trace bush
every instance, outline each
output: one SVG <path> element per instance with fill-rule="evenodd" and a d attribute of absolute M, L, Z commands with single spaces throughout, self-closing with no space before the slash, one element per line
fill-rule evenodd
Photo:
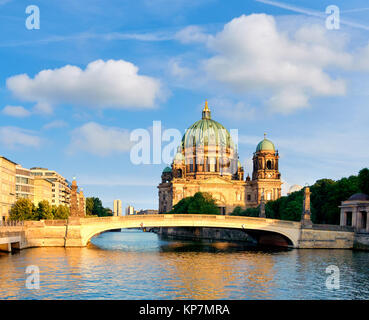
<path fill-rule="evenodd" d="M 10 211 L 9 219 L 14 221 L 16 220 L 20 221 L 27 220 L 37 220 L 37 217 L 36 208 L 32 202 L 28 199 L 18 199 L 12 207 Z"/>
<path fill-rule="evenodd" d="M 59 219 L 63 220 L 68 219 L 69 215 L 70 215 L 70 211 L 69 207 L 61 205 L 57 206 L 53 206 L 53 213 L 54 219 Z"/>
<path fill-rule="evenodd" d="M 220 211 L 211 195 L 207 193 L 198 192 L 193 196 L 184 198 L 177 203 L 169 213 L 178 214 L 220 214 Z"/>
<path fill-rule="evenodd" d="M 38 220 L 45 219 L 45 220 L 52 219 L 53 219 L 53 216 L 52 207 L 48 201 L 47 200 L 43 200 L 39 202 L 37 210 Z"/>

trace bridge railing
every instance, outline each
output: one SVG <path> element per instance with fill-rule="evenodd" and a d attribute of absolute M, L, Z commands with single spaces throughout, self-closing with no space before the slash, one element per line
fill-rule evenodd
<path fill-rule="evenodd" d="M 9 227 L 18 226 L 22 226 L 24 225 L 24 221 L 18 221 L 8 220 L 6 221 L 0 221 L 0 227 Z"/>

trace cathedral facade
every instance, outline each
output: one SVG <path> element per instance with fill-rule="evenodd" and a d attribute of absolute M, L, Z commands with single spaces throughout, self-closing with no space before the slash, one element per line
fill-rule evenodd
<path fill-rule="evenodd" d="M 275 200 L 281 197 L 281 177 L 279 171 L 279 156 L 273 143 L 265 137 L 257 146 L 253 158 L 253 168 L 252 177 L 244 177 L 244 170 L 238 158 L 238 151 L 232 140 L 230 133 L 219 123 L 211 119 L 211 112 L 206 101 L 202 114 L 202 118 L 187 129 L 171 165 L 163 170 L 159 187 L 159 213 L 169 212 L 175 204 L 185 197 L 193 196 L 197 192 L 206 192 L 211 194 L 222 214 L 230 214 L 235 207 L 239 206 L 244 209 L 259 206 L 263 194 L 265 200 Z"/>

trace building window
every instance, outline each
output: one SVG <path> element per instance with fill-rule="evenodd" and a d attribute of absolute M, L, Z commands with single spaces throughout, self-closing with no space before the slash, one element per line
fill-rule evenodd
<path fill-rule="evenodd" d="M 267 169 L 270 169 L 268 170 L 272 169 L 272 164 L 271 160 L 268 160 L 267 163 Z"/>
<path fill-rule="evenodd" d="M 250 201 L 251 201 L 251 195 L 249 193 L 247 196 L 247 200 Z"/>
<path fill-rule="evenodd" d="M 366 229 L 367 221 L 367 212 L 363 211 L 361 213 L 362 217 L 361 215 L 361 228 Z"/>
<path fill-rule="evenodd" d="M 352 226 L 352 212 L 347 212 L 346 215 L 346 225 L 348 226 Z"/>

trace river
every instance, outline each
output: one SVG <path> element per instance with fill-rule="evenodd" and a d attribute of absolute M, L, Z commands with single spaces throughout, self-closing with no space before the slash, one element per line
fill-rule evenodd
<path fill-rule="evenodd" d="M 126 230 L 122 232 L 107 232 L 94 237 L 86 248 L 35 248 L 23 250 L 14 254 L 0 253 L 0 299 L 238 299 L 369 299 L 369 252 L 345 250 L 299 250 L 295 249 L 273 250 L 247 247 L 239 244 L 224 242 L 196 242 L 177 240 L 166 240 L 153 233 L 145 233 L 138 230 Z M 40 269 L 39 289 L 26 289 L 26 267 L 32 265 Z M 327 276 L 326 268 L 331 265 L 338 266 L 339 289 L 328 289 L 326 285 Z"/>

